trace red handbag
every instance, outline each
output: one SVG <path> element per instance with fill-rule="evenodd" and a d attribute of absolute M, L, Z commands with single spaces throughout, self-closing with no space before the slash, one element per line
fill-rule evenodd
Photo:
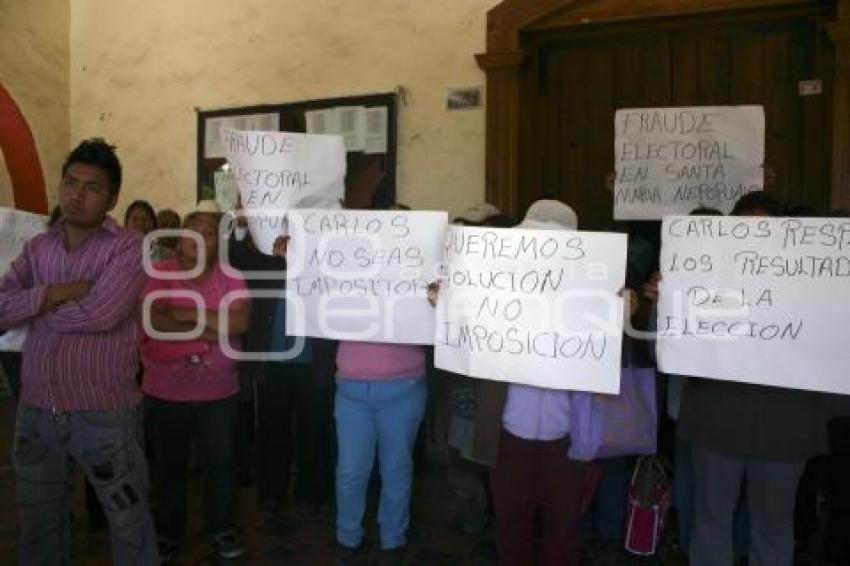
<path fill-rule="evenodd" d="M 655 456 L 645 456 L 638 459 L 628 490 L 627 515 L 625 549 L 633 554 L 645 556 L 655 554 L 663 533 L 666 518 L 671 502 L 671 483 L 669 474 L 659 458 Z"/>

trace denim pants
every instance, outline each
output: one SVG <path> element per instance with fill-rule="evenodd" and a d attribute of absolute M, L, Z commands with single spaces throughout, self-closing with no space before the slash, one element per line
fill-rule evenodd
<path fill-rule="evenodd" d="M 338 443 L 338 458 L 336 474 L 337 512 L 337 539 L 340 544 L 354 549 L 361 544 L 364 534 L 362 522 L 366 504 L 367 489 L 377 449 L 381 486 L 378 515 L 381 547 L 388 550 L 406 544 L 413 469 L 413 451 L 418 429 L 423 418 L 427 399 L 427 386 L 424 377 L 409 378 L 375 381 L 338 378 L 335 400 L 335 414 Z"/>
<path fill-rule="evenodd" d="M 110 411 L 86 411 L 58 413 L 19 404 L 14 437 L 13 461 L 17 479 L 17 493 L 20 523 L 19 560 L 22 565 L 64 565 L 70 563 L 70 513 L 72 502 L 72 474 L 74 462 L 80 465 L 102 504 L 110 529 L 113 563 L 117 565 L 148 565 L 159 564 L 155 533 L 147 498 L 148 494 L 147 470 L 142 445 L 140 408 Z"/>
<path fill-rule="evenodd" d="M 236 486 L 235 433 L 238 420 L 238 394 L 222 400 L 207 402 L 174 402 L 148 397 L 146 401 L 152 431 L 155 461 L 156 495 L 155 521 L 157 534 L 176 543 L 185 533 L 187 510 L 186 500 L 190 449 L 194 439 L 203 475 L 205 531 L 209 539 L 235 531 L 235 508 Z"/>

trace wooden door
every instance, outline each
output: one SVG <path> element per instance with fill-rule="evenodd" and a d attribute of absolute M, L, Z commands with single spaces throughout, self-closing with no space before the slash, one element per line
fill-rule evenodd
<path fill-rule="evenodd" d="M 658 106 L 764 104 L 766 116 L 766 161 L 778 174 L 777 184 L 770 189 L 789 202 L 827 209 L 830 194 L 831 100 L 830 55 L 815 24 L 807 20 L 771 22 L 672 22 L 636 29 L 610 27 L 581 32 L 543 33 L 526 37 L 525 49 L 532 54 L 520 80 L 520 105 L 519 202 L 521 210 L 538 197 L 553 196 L 571 204 L 579 214 L 582 229 L 603 229 L 611 223 L 612 199 L 602 180 L 613 168 L 613 119 L 616 108 Z M 822 79 L 823 94 L 801 98 L 798 93 L 799 80 Z"/>

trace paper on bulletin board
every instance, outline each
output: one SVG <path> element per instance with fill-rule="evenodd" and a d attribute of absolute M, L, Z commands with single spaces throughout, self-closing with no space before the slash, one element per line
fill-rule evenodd
<path fill-rule="evenodd" d="M 268 131 L 275 131 L 279 130 L 280 117 L 278 113 L 262 113 L 257 114 L 234 116 L 228 116 L 213 118 L 207 118 L 205 122 L 205 145 L 204 158 L 209 159 L 226 157 L 222 144 L 221 134 L 223 129 Z"/>

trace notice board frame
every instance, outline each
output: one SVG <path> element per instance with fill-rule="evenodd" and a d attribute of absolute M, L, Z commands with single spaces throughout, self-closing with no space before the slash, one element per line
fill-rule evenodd
<path fill-rule="evenodd" d="M 371 94 L 347 96 L 274 104 L 266 104 L 206 110 L 197 109 L 197 142 L 196 197 L 198 201 L 215 198 L 213 176 L 227 160 L 217 157 L 209 158 L 205 155 L 206 125 L 209 119 L 244 115 L 274 113 L 279 115 L 279 131 L 306 133 L 306 112 L 344 106 L 387 107 L 387 142 L 386 153 L 347 152 L 347 170 L 345 182 L 345 205 L 350 208 L 385 208 L 396 203 L 397 193 L 397 92 Z"/>

